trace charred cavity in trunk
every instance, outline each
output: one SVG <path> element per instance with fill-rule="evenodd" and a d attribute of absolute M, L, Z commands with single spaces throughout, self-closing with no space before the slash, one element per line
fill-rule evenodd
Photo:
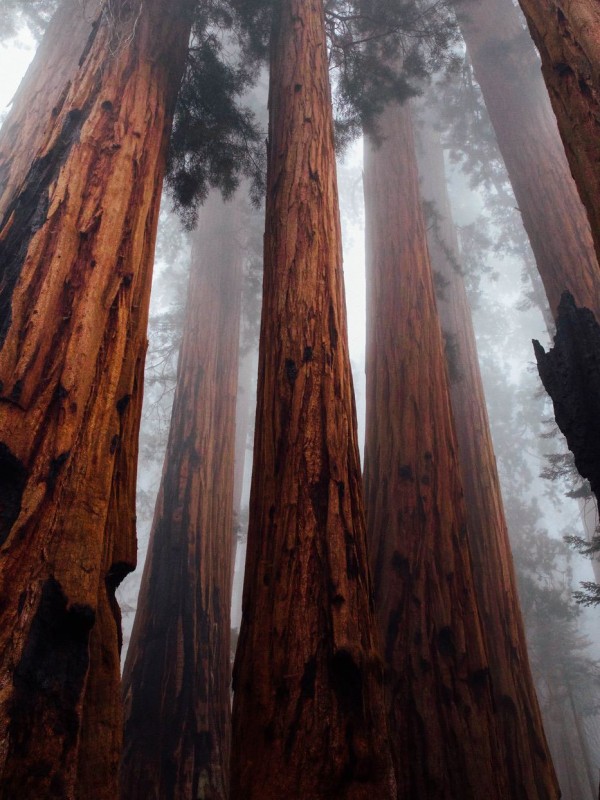
<path fill-rule="evenodd" d="M 580 474 L 589 480 L 591 488 L 596 497 L 600 497 L 600 452 L 598 446 L 600 439 L 600 327 L 590 309 L 577 307 L 571 293 L 565 292 L 562 296 L 558 309 L 554 347 L 546 353 L 538 341 L 534 340 L 533 344 L 541 380 L 553 403 L 556 421 L 574 455 L 575 464 Z"/>
<path fill-rule="evenodd" d="M 63 754 L 76 747 L 80 728 L 80 704 L 89 665 L 89 636 L 96 617 L 93 609 L 82 604 L 70 606 L 59 582 L 51 576 L 43 585 L 39 602 L 19 663 L 14 672 L 14 687 L 9 712 L 9 764 L 22 765 L 28 775 L 14 774 L 4 777 L 15 792 L 14 796 L 22 796 L 18 788 L 35 784 L 35 774 L 42 781 L 56 766 L 25 758 L 41 738 L 51 735 L 60 737 L 63 741 Z"/>
<path fill-rule="evenodd" d="M 22 497 L 25 488 L 27 474 L 24 466 L 12 453 L 4 443 L 0 442 L 0 546 L 6 541 L 12 528 L 20 513 Z"/>
<path fill-rule="evenodd" d="M 348 715 L 362 718 L 364 709 L 363 694 L 363 673 L 353 656 L 347 649 L 340 649 L 333 656 L 331 664 L 332 684 L 342 711 Z"/>

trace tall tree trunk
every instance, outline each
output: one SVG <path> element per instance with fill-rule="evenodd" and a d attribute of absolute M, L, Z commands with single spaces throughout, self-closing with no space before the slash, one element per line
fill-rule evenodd
<path fill-rule="evenodd" d="M 454 0 L 460 25 L 496 136 L 554 316 L 563 291 L 571 291 L 578 304 L 589 307 L 600 320 L 600 273 L 587 218 L 571 174 L 539 68 L 539 62 L 516 9 L 510 0 L 481 0 L 474 2 Z M 552 26 L 548 16 L 550 6 L 581 6 L 587 3 L 523 0 L 522 7 L 534 9 L 537 18 L 547 20 L 544 36 Z M 596 123 L 594 141 L 596 165 L 600 162 L 599 127 Z M 600 235 L 600 203 L 595 216 L 596 236 Z M 597 170 L 593 191 L 600 195 L 599 172 Z M 556 76 L 559 71 L 558 59 L 554 62 Z M 574 171 L 581 192 L 581 180 Z"/>
<path fill-rule="evenodd" d="M 269 138 L 263 307 L 260 343 L 258 402 L 242 623 L 234 673 L 232 796 L 233 800 L 306 800 L 355 800 L 396 797 L 393 772 L 386 736 L 381 664 L 375 646 L 354 403 L 348 352 L 330 93 L 322 3 L 317 0 L 284 0 L 275 7 L 271 49 Z"/>
<path fill-rule="evenodd" d="M 587 778 L 591 798 L 594 798 L 596 787 L 596 778 L 595 769 L 592 763 L 589 752 L 588 740 L 582 720 L 582 716 L 576 707 L 574 700 L 572 688 L 566 680 L 565 685 L 567 697 L 567 707 L 573 719 L 573 726 L 576 732 L 575 741 L 575 747 L 579 751 L 581 763 L 583 761 L 584 771 Z"/>
<path fill-rule="evenodd" d="M 600 8 L 595 0 L 519 0 L 542 60 L 542 71 L 556 116 L 573 175 L 590 220 L 597 253 L 600 254 L 600 42 L 598 34 L 600 27 Z M 578 304 L 585 305 L 595 311 L 571 290 Z"/>
<path fill-rule="evenodd" d="M 543 704 L 543 711 L 549 743 L 554 756 L 554 761 L 562 793 L 561 800 L 595 800 L 596 792 L 594 770 L 590 761 L 586 739 L 581 728 L 581 723 L 570 701 L 570 691 L 563 676 L 559 672 L 547 672 L 540 676 L 545 688 L 545 696 Z"/>
<path fill-rule="evenodd" d="M 367 141 L 365 148 L 365 196 L 367 252 L 367 422 L 365 452 L 365 485 L 370 553 L 378 616 L 388 670 L 387 701 L 399 798 L 445 800 L 511 797 L 509 774 L 496 733 L 495 711 L 489 682 L 489 667 L 474 590 L 455 435 L 452 421 L 443 345 L 436 309 L 421 206 L 409 106 L 389 105 L 379 120 L 384 141 L 378 148 Z"/>
<path fill-rule="evenodd" d="M 490 670 L 502 747 L 514 798 L 559 798 L 559 791 L 547 745 L 529 663 L 510 545 L 496 464 L 469 305 L 459 263 L 459 251 L 446 188 L 443 153 L 439 137 L 431 127 L 422 129 L 419 168 L 422 179 L 422 196 L 425 201 L 433 202 L 436 222 L 429 230 L 429 248 L 433 270 L 443 277 L 443 290 L 438 293 L 438 307 L 449 359 L 450 395 L 456 428 L 475 583 L 490 661 Z"/>
<path fill-rule="evenodd" d="M 39 62 L 34 65 L 3 132 L 0 156 L 0 488 L 2 562 L 0 572 L 0 797 L 115 797 L 116 766 L 120 738 L 118 678 L 119 616 L 113 589 L 135 563 L 135 469 L 150 279 L 158 208 L 170 122 L 190 30 L 184 0 L 168 8 L 159 0 L 131 4 L 114 0 L 109 4 L 89 4 L 95 15 L 84 24 L 51 25 L 44 47 L 56 67 L 48 97 L 39 94 Z M 20 119 L 25 122 L 10 151 L 4 149 Z"/>
<path fill-rule="evenodd" d="M 125 800 L 140 798 L 195 797 L 226 800 L 230 742 L 230 614 L 235 422 L 242 271 L 242 256 L 239 240 L 239 217 L 234 204 L 225 204 L 214 194 L 203 209 L 194 241 L 183 337 L 168 444 L 132 636 L 124 671 L 125 737 L 121 776 L 121 797 Z"/>

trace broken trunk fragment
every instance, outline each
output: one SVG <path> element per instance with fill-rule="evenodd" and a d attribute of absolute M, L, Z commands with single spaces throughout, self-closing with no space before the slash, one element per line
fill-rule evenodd
<path fill-rule="evenodd" d="M 574 455 L 576 466 L 581 475 L 589 480 L 593 492 L 598 499 L 600 488 L 600 452 L 598 445 L 600 438 L 600 327 L 590 309 L 577 307 L 571 293 L 564 292 L 560 301 L 554 347 L 546 353 L 537 340 L 532 340 L 541 380 L 553 403 L 556 421 Z"/>

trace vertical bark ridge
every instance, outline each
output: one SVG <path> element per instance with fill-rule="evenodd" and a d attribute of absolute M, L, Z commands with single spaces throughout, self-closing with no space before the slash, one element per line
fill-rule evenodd
<path fill-rule="evenodd" d="M 389 798 L 396 795 L 386 736 L 382 686 L 382 667 L 376 651 L 369 582 L 354 403 L 348 352 L 330 92 L 322 4 L 317 0 L 285 0 L 276 7 L 271 48 L 270 110 L 263 306 L 260 343 L 258 401 L 242 623 L 234 672 L 232 800 Z"/>
<path fill-rule="evenodd" d="M 453 341 L 454 378 L 450 382 L 450 393 L 459 450 L 459 458 L 465 497 L 474 578 L 490 661 L 492 687 L 499 724 L 500 739 L 514 797 L 529 798 L 559 798 L 559 791 L 546 741 L 529 663 L 510 545 L 493 447 L 470 310 L 463 279 L 459 267 L 459 251 L 446 188 L 443 153 L 439 137 L 430 127 L 424 127 L 420 135 L 421 149 L 419 162 L 423 199 L 434 203 L 437 223 L 430 231 L 428 239 L 432 266 L 444 279 L 444 289 L 438 296 L 438 307 L 442 329 Z"/>
<path fill-rule="evenodd" d="M 459 22 L 509 176 L 554 318 L 563 292 L 569 290 L 580 304 L 592 309 L 600 319 L 600 271 L 588 220 L 569 167 L 550 102 L 539 69 L 539 61 L 517 10 L 509 0 L 484 0 L 477 2 L 455 1 Z M 535 16 L 541 20 L 557 2 L 524 1 L 522 8 L 535 7 Z M 571 166 L 582 191 L 571 157 Z M 594 144 L 598 162 L 600 149 Z M 594 143 L 599 141 L 597 125 Z M 573 93 L 567 88 L 569 103 Z M 598 176 L 594 189 L 598 192 Z"/>
<path fill-rule="evenodd" d="M 5 323 L 0 352 L 0 441 L 24 476 L 14 508 L 19 508 L 2 545 L 0 619 L 0 770 L 3 797 L 101 796 L 77 782 L 78 763 L 85 760 L 82 742 L 87 741 L 114 763 L 119 737 L 101 718 L 118 718 L 118 629 L 110 596 L 118 579 L 135 564 L 133 489 L 135 467 L 128 468 L 127 487 L 114 487 L 115 472 L 135 458 L 148 301 L 158 207 L 170 123 L 190 27 L 183 1 L 167 12 L 159 0 L 141 4 L 111 3 L 112 16 L 104 15 L 105 5 L 89 4 L 96 16 L 78 27 L 80 42 L 69 41 L 74 27 L 52 25 L 44 46 L 57 61 L 48 102 L 30 103 L 29 90 L 39 92 L 39 63 L 34 65 L 7 123 L 9 134 L 21 120 L 25 125 L 14 152 L 0 149 L 2 182 L 0 229 L 0 285 Z M 28 677 L 31 714 L 27 719 L 16 701 L 19 675 L 31 675 L 44 647 L 49 665 L 56 647 L 79 664 L 84 678 L 58 704 L 68 724 L 52 725 L 47 694 Z M 40 638 L 34 626 L 52 612 L 71 620 L 65 642 Z M 112 691 L 91 689 L 103 669 Z M 113 709 L 82 707 L 100 695 Z M 16 748 L 15 730 L 29 728 L 28 739 Z M 126 395 L 135 398 L 122 421 Z M 104 597 L 106 578 L 112 586 Z M 96 662 L 108 648 L 104 663 Z"/>
<path fill-rule="evenodd" d="M 367 257 L 367 413 L 365 455 L 365 490 L 370 551 L 379 626 L 384 642 L 387 671 L 387 703 L 399 797 L 456 800 L 514 797 L 496 728 L 496 715 L 490 685 L 490 669 L 474 587 L 456 439 L 452 418 L 441 331 L 438 320 L 420 200 L 411 116 L 408 106 L 389 105 L 379 119 L 384 141 L 379 148 L 365 141 L 365 190 Z"/>
<path fill-rule="evenodd" d="M 228 770 L 230 739 L 230 619 L 235 421 L 242 272 L 242 258 L 237 204 L 225 204 L 213 195 L 202 212 L 195 236 L 175 399 L 163 473 L 133 631 L 124 672 L 124 691 L 126 714 L 124 755 L 121 770 L 121 797 L 126 798 L 198 797 L 225 800 L 228 795 Z"/>

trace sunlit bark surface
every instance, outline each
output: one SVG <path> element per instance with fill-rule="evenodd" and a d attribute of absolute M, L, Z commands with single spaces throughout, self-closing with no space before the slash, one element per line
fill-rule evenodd
<path fill-rule="evenodd" d="M 438 293 L 437 301 L 449 361 L 450 393 L 459 449 L 459 456 L 465 499 L 474 578 L 490 661 L 490 670 L 501 746 L 511 788 L 511 797 L 534 800 L 560 797 L 547 745 L 530 668 L 508 534 L 480 372 L 471 315 L 459 262 L 459 252 L 446 189 L 443 153 L 439 136 L 431 127 L 424 127 L 420 135 L 421 148 L 419 164 L 423 200 L 434 203 L 434 221 L 429 228 L 428 238 L 432 267 L 442 278 L 442 288 Z"/>
<path fill-rule="evenodd" d="M 114 0 L 109 5 L 69 3 L 73 15 L 85 8 L 84 22 L 74 16 L 50 27 L 42 52 L 54 66 L 47 93 L 42 89 L 39 60 L 32 68 L 0 139 L 0 546 L 0 797 L 114 798 L 120 740 L 119 615 L 113 590 L 135 563 L 135 472 L 149 288 L 158 208 L 169 127 L 189 31 L 181 1 L 167 9 L 160 0 L 137 5 Z"/>
<path fill-rule="evenodd" d="M 572 177 L 540 70 L 539 61 L 517 10 L 510 0 L 455 0 L 461 28 L 496 136 L 554 316 L 563 291 L 570 290 L 578 304 L 590 308 L 600 320 L 600 273 L 587 217 Z M 589 79 L 585 88 L 578 86 L 580 61 L 569 66 L 569 57 L 573 57 L 578 43 L 571 44 L 567 33 L 558 33 L 559 8 L 588 8 L 596 17 L 596 53 L 600 52 L 597 36 L 600 28 L 600 14 L 596 1 L 524 0 L 521 4 L 530 17 L 530 25 L 539 26 L 535 41 L 542 49 L 546 79 L 568 152 L 571 168 L 595 229 L 596 249 L 600 240 L 600 112 L 598 108 L 598 82 L 593 90 Z M 566 135 L 567 109 L 578 106 L 577 117 L 571 116 L 572 131 Z M 571 70 L 570 77 L 560 77 L 565 68 Z M 596 60 L 596 79 L 600 63 Z M 575 165 L 575 151 L 580 166 Z"/>
<path fill-rule="evenodd" d="M 419 193 L 411 119 L 408 107 L 389 106 L 379 120 L 384 141 L 378 148 L 367 141 L 365 148 L 365 190 L 367 253 L 367 413 L 365 455 L 365 485 L 370 553 L 377 611 L 388 673 L 387 703 L 399 798 L 447 799 L 504 798 L 511 796 L 496 730 L 488 663 L 474 591 L 455 436 L 451 416 L 442 337 L 436 310 Z"/>
<path fill-rule="evenodd" d="M 230 722 L 230 615 L 235 419 L 242 269 L 239 222 L 235 204 L 226 204 L 213 195 L 201 213 L 194 241 L 182 343 L 168 445 L 130 646 L 124 672 L 125 723 L 124 752 L 121 770 L 121 796 L 123 800 L 196 797 L 226 800 L 228 785 Z"/>
<path fill-rule="evenodd" d="M 283 0 L 276 8 L 272 43 L 264 289 L 254 461 L 242 623 L 234 674 L 232 795 L 233 800 L 321 800 L 395 798 L 393 771 L 386 738 L 381 665 L 374 642 L 354 405 L 348 354 L 327 57 L 322 8 L 319 0 Z"/>

